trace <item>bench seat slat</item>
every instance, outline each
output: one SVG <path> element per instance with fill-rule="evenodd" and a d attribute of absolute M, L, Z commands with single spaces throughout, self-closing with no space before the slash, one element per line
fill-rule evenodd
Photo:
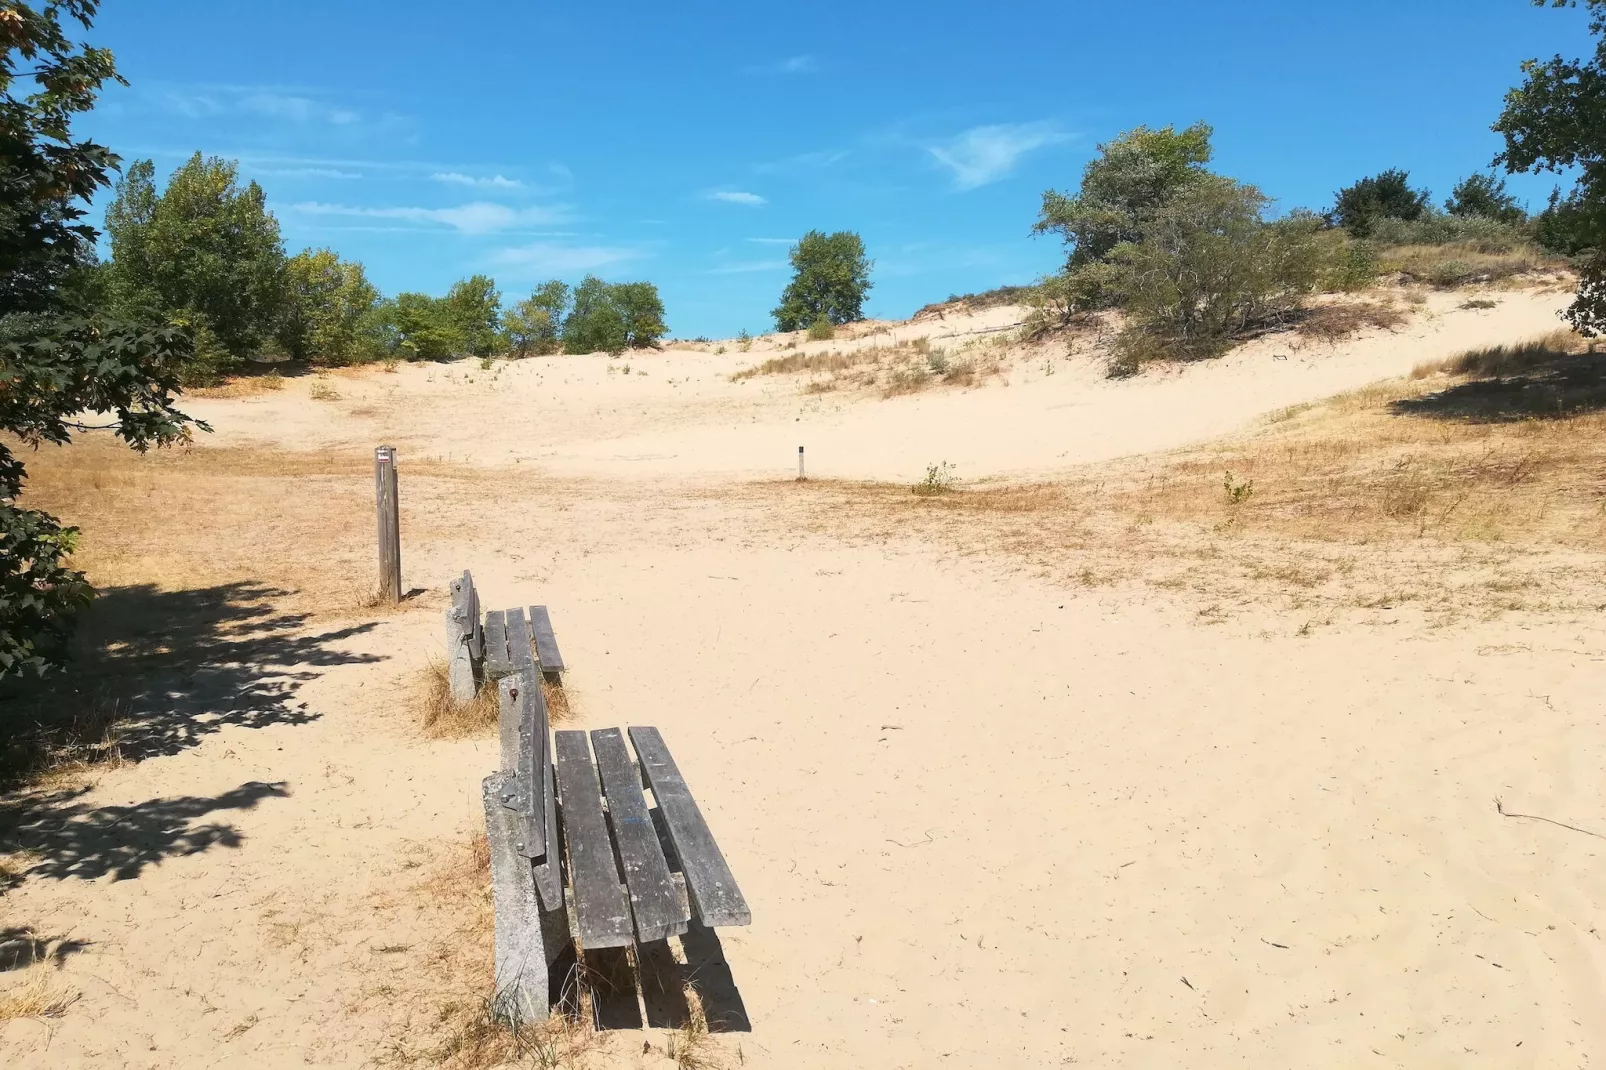
<path fill-rule="evenodd" d="M 498 679 L 511 673 L 512 669 L 508 653 L 505 619 L 503 611 L 491 611 L 486 613 L 484 623 L 485 645 L 485 668 L 486 676 L 491 679 Z"/>
<path fill-rule="evenodd" d="M 562 731 L 555 733 L 557 789 L 563 813 L 563 836 L 580 943 L 586 949 L 625 947 L 633 943 L 631 916 L 621 885 L 602 805 L 602 799 L 584 731 Z"/>
<path fill-rule="evenodd" d="M 608 816 L 623 869 L 638 938 L 641 942 L 660 941 L 687 931 L 688 918 L 674 884 L 641 787 L 640 777 L 626 747 L 622 732 L 616 728 L 591 731 L 591 740 L 607 803 Z"/>
<path fill-rule="evenodd" d="M 668 830 L 669 837 L 684 874 L 692 906 L 700 923 L 707 927 L 751 924 L 751 913 L 718 846 L 656 728 L 633 726 L 628 732 Z"/>
<path fill-rule="evenodd" d="M 547 606 L 530 606 L 529 611 L 529 619 L 540 667 L 544 673 L 560 673 L 564 671 L 564 665 L 556 641 Z"/>
<path fill-rule="evenodd" d="M 532 652 L 530 636 L 523 608 L 516 607 L 505 611 L 504 615 L 511 668 L 515 672 L 536 668 Z"/>

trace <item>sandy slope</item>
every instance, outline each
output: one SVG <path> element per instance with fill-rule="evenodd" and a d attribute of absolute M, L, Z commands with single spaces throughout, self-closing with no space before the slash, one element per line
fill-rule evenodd
<path fill-rule="evenodd" d="M 1554 330 L 1565 295 L 1509 292 L 1493 310 L 1460 310 L 1463 295 L 1436 294 L 1412 322 L 1395 332 L 1373 331 L 1336 347 L 1280 334 L 1249 344 L 1222 359 L 1177 370 L 1155 369 L 1137 380 L 1109 381 L 1091 358 L 1066 359 L 1057 347 L 1028 353 L 1000 380 L 970 391 L 946 388 L 885 400 L 835 395 L 804 396 L 796 375 L 763 376 L 732 384 L 729 374 L 779 352 L 766 345 L 746 354 L 675 351 L 611 362 L 601 357 L 530 360 L 485 371 L 472 367 L 405 367 L 398 375 L 336 379 L 340 400 L 306 404 L 307 382 L 294 383 L 280 395 L 192 406 L 219 425 L 218 442 L 263 442 L 292 447 L 363 446 L 383 437 L 411 452 L 491 463 L 532 462 L 553 473 L 616 477 L 795 475 L 797 445 L 807 447 L 811 475 L 913 481 L 932 463 L 951 462 L 963 479 L 1027 474 L 1192 443 L 1224 434 L 1269 411 L 1347 390 L 1475 346 Z M 799 352 L 851 349 L 909 337 L 947 338 L 1013 321 L 1020 310 L 1006 307 L 967 317 L 919 322 L 853 342 L 805 344 Z"/>
<path fill-rule="evenodd" d="M 1606 680 L 1606 627 L 1593 621 L 1527 627 L 1494 621 L 1429 632 L 1404 622 L 1326 629 L 1302 639 L 1287 620 L 1249 610 L 1228 625 L 1202 626 L 1186 594 L 1057 588 L 1003 557 L 956 560 L 936 546 L 779 536 L 785 517 L 754 518 L 716 495 L 678 496 L 659 478 L 786 473 L 802 429 L 823 472 L 909 478 L 929 459 L 958 461 L 964 475 L 1039 470 L 1221 434 L 1269 409 L 1332 392 L 1458 348 L 1547 330 L 1558 299 L 1507 295 L 1496 314 L 1447 312 L 1408 331 L 1274 361 L 1275 342 L 1211 365 L 1111 385 L 1073 367 L 980 390 L 800 412 L 795 380 L 726 382 L 735 356 L 651 357 L 648 377 L 609 374 L 602 359 L 521 364 L 492 382 L 459 368 L 337 380 L 341 401 L 308 402 L 303 383 L 271 397 L 199 405 L 226 443 L 370 446 L 383 433 L 413 452 L 589 476 L 563 501 L 543 497 L 507 467 L 495 520 L 415 493 L 403 529 L 432 533 L 407 554 L 410 581 L 437 586 L 472 566 L 489 604 L 550 603 L 583 727 L 656 722 L 675 751 L 753 904 L 754 926 L 725 934 L 726 951 L 755 1029 L 720 1042 L 728 1064 L 780 1067 L 1307 1066 L 1582 1067 L 1606 1049 L 1603 841 L 1588 832 L 1497 814 L 1495 804 L 1606 834 L 1599 772 L 1606 760 L 1598 697 Z M 321 645 L 347 656 L 273 668 L 313 720 L 221 729 L 199 746 L 106 775 L 90 793 L 39 814 L 41 843 L 100 843 L 86 863 L 41 871 L 1 899 L 7 921 L 89 942 L 61 968 L 85 996 L 59 1023 L 16 1022 L 0 1031 L 7 1066 L 359 1066 L 387 1051 L 396 1017 L 360 993 L 394 967 L 381 948 L 422 939 L 372 902 L 405 881 L 412 844 L 434 845 L 472 830 L 490 743 L 424 743 L 404 726 L 400 686 L 438 644 L 435 614 L 419 611 Z M 120 805 L 153 811 L 147 862 L 120 882 L 97 861 L 116 842 Z M 610 1065 L 653 1064 L 637 1039 L 614 1047 Z M 155 800 L 213 799 L 175 817 Z"/>

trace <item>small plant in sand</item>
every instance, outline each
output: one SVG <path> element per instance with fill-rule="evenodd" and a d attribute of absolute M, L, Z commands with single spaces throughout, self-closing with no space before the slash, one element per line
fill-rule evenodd
<path fill-rule="evenodd" d="M 380 363 L 383 371 L 389 374 L 396 374 L 401 363 L 400 358 L 394 355 L 390 355 L 383 358 Z"/>
<path fill-rule="evenodd" d="M 752 335 L 744 328 L 736 335 L 736 340 L 739 350 L 744 353 L 749 351 L 753 343 Z"/>
<path fill-rule="evenodd" d="M 326 378 L 320 377 L 311 386 L 309 390 L 309 397 L 314 400 L 327 401 L 339 400 L 341 396 L 337 389 Z"/>
<path fill-rule="evenodd" d="M 926 362 L 930 372 L 935 375 L 944 376 L 951 370 L 952 362 L 946 352 L 940 349 L 933 349 L 926 356 Z"/>
<path fill-rule="evenodd" d="M 934 496 L 950 492 L 953 488 L 955 466 L 945 461 L 940 463 L 928 465 L 924 478 L 912 487 L 913 494 L 923 496 Z"/>
<path fill-rule="evenodd" d="M 1247 501 L 1254 493 L 1253 481 L 1247 480 L 1239 480 L 1234 478 L 1233 474 L 1230 470 L 1225 472 L 1223 485 L 1227 502 L 1231 505 L 1237 505 Z"/>
<path fill-rule="evenodd" d="M 823 312 L 811 325 L 808 329 L 808 337 L 810 341 L 822 341 L 835 339 L 835 325 Z"/>
<path fill-rule="evenodd" d="M 479 365 L 482 370 L 490 370 L 493 368 L 494 364 L 493 358 L 489 356 L 480 358 Z"/>
<path fill-rule="evenodd" d="M 727 351 L 727 347 L 723 344 L 716 347 L 714 351 L 715 355 L 724 355 Z"/>

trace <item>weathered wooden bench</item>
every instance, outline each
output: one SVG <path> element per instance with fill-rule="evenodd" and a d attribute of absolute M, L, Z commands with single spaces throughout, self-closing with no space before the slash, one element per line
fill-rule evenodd
<path fill-rule="evenodd" d="M 496 1007 L 501 1017 L 518 1023 L 545 1020 L 553 1000 L 549 969 L 569 947 L 577 954 L 635 946 L 638 955 L 668 939 L 718 927 L 750 924 L 750 912 L 726 861 L 658 729 L 641 725 L 622 730 L 552 731 L 540 680 L 563 671 L 545 607 L 487 613 L 483 626 L 483 680 L 498 687 L 502 768 L 482 782 L 491 863 L 495 934 Z M 467 572 L 453 604 L 478 605 Z M 472 632 L 462 625 L 456 634 L 471 648 Z"/>

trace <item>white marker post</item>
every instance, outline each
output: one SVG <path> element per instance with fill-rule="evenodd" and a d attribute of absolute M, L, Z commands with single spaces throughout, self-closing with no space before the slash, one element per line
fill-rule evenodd
<path fill-rule="evenodd" d="M 801 444 L 798 448 L 798 472 L 797 481 L 805 481 L 805 469 L 804 448 Z"/>

